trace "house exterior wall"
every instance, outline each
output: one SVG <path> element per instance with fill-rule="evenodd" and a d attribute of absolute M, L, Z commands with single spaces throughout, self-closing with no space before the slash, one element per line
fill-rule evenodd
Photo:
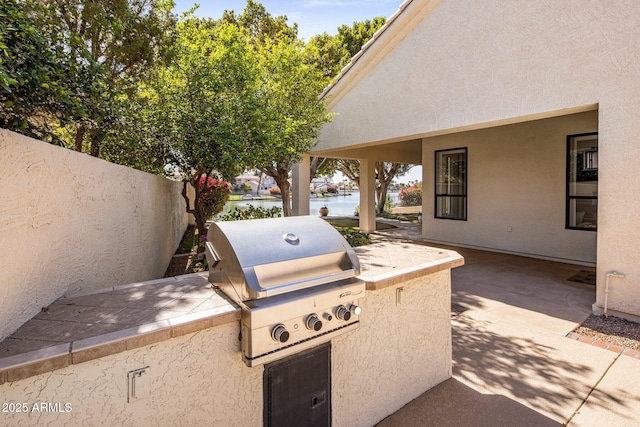
<path fill-rule="evenodd" d="M 429 138 L 423 139 L 423 186 L 426 197 L 423 197 L 423 235 L 428 241 L 502 251 L 576 263 L 596 265 L 596 232 L 565 229 L 566 177 L 566 135 L 597 131 L 597 111 L 584 113 Z M 467 169 L 467 221 L 460 221 L 434 218 L 434 151 L 464 147 L 468 148 Z"/>
<path fill-rule="evenodd" d="M 0 340 L 7 336 L 53 301 L 66 293 L 84 291 L 162 277 L 187 225 L 188 219 L 181 194 L 181 183 L 114 164 L 4 130 L 0 130 L 0 244 L 2 248 L 0 259 Z"/>
<path fill-rule="evenodd" d="M 323 151 L 378 142 L 429 137 L 598 109 L 599 181 L 597 254 L 597 300 L 594 308 L 603 307 L 605 274 L 614 270 L 624 274 L 625 278 L 617 279 L 608 299 L 609 310 L 618 310 L 625 315 L 640 316 L 640 252 L 636 249 L 640 236 L 640 216 L 636 214 L 640 206 L 634 194 L 640 187 L 640 175 L 632 173 L 640 156 L 640 123 L 637 119 L 640 108 L 640 34 L 640 2 L 629 0 L 610 2 L 575 0 L 512 1 L 414 0 L 339 81 L 329 91 L 329 110 L 336 113 L 333 122 L 323 126 L 317 150 Z"/>
<path fill-rule="evenodd" d="M 135 349 L 66 367 L 55 371 L 0 385 L 0 402 L 26 404 L 27 413 L 8 412 L 0 414 L 0 425 L 98 425 L 153 426 L 173 425 L 262 426 L 263 408 L 263 366 L 248 368 L 242 361 L 238 339 L 240 323 L 236 321 Z M 374 291 L 367 291 L 361 302 L 360 328 L 334 339 L 332 343 L 332 426 L 370 427 L 434 386 L 451 377 L 450 279 L 450 270 L 446 269 L 421 277 L 400 281 L 397 285 Z M 148 366 L 149 397 L 127 403 L 127 372 Z M 33 404 L 50 403 L 62 409 L 44 413 L 33 411 Z M 404 288 L 403 304 L 396 304 L 396 290 L 399 286 Z"/>

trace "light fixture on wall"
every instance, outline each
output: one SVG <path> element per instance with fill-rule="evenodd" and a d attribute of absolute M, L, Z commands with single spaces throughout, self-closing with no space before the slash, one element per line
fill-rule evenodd
<path fill-rule="evenodd" d="M 593 147 L 583 151 L 582 156 L 583 154 L 582 171 L 594 171 L 598 170 L 598 147 Z"/>

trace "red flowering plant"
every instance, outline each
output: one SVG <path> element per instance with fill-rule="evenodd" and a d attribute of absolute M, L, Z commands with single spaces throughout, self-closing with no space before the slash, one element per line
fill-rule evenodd
<path fill-rule="evenodd" d="M 198 182 L 198 187 L 200 195 L 200 203 L 204 218 L 209 219 L 223 210 L 225 205 L 228 200 L 231 193 L 231 188 L 230 184 L 222 180 L 216 179 L 210 176 L 201 176 Z"/>
<path fill-rule="evenodd" d="M 412 186 L 407 186 L 402 188 L 398 195 L 400 202 L 401 206 L 422 206 L 422 186 L 417 184 L 413 184 Z"/>
<path fill-rule="evenodd" d="M 187 188 L 187 183 L 191 184 L 195 191 L 195 200 L 193 200 L 193 208 L 188 207 L 187 212 L 193 214 L 200 239 L 198 247 L 198 252 L 203 252 L 206 239 L 206 221 L 222 211 L 231 193 L 231 185 L 225 181 L 211 177 L 207 173 L 195 176 L 189 180 L 184 180 L 183 192 L 183 196 L 189 207 L 189 200 Z"/>

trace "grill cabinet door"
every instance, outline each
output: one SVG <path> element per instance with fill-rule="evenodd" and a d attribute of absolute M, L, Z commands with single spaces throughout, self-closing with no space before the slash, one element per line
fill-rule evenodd
<path fill-rule="evenodd" d="M 331 426 L 331 388 L 330 373 L 331 369 L 330 354 L 330 343 L 315 349 L 266 366 L 264 373 L 264 425 L 271 427 L 321 427 Z"/>

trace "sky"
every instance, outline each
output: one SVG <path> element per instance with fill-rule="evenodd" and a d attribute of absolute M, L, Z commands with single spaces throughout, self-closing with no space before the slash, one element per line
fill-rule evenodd
<path fill-rule="evenodd" d="M 337 34 L 337 28 L 344 24 L 350 26 L 354 23 L 381 16 L 388 18 L 398 10 L 404 0 L 260 0 L 255 0 L 263 5 L 272 16 L 286 15 L 291 26 L 294 22 L 298 24 L 299 37 L 306 41 L 315 35 L 325 32 L 331 35 Z M 202 18 L 210 18 L 217 19 L 221 18 L 225 10 L 233 10 L 236 14 L 240 14 L 246 6 L 246 0 L 200 0 L 195 15 Z M 421 166 L 416 166 L 406 175 L 395 180 L 404 184 L 410 181 L 422 181 L 422 170 Z M 194 6 L 195 0 L 174 0 L 176 6 L 173 11 L 179 14 L 188 10 Z M 338 173 L 333 179 L 339 181 L 344 178 Z"/>

